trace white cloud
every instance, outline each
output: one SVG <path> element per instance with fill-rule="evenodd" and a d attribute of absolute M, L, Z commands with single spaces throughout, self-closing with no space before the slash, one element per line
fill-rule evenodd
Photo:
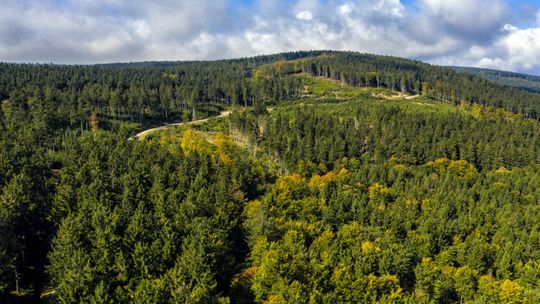
<path fill-rule="evenodd" d="M 338 7 L 338 12 L 342 15 L 346 15 L 350 14 L 353 10 L 353 9 L 350 4 L 343 4 Z"/>
<path fill-rule="evenodd" d="M 65 63 L 85 63 L 115 61 L 210 59 L 235 57 L 302 49 L 336 49 L 387 54 L 421 59 L 440 64 L 473 65 L 488 67 L 540 71 L 539 44 L 540 31 L 537 27 L 524 28 L 513 25 L 507 13 L 509 0 L 416 0 L 415 6 L 406 6 L 399 0 L 296 0 L 292 1 L 258 0 L 255 4 L 244 6 L 230 0 L 158 0 L 154 1 L 120 0 L 83 0 L 59 1 L 4 0 L 3 7 L 0 11 L 0 61 L 51 61 Z M 532 19 L 540 25 L 540 10 Z"/>
<path fill-rule="evenodd" d="M 512 69 L 525 69 L 527 70 L 540 65 L 540 28 L 528 28 L 526 29 L 519 29 L 512 32 L 501 40 L 500 44 L 506 49 L 507 53 L 506 59 Z"/>
<path fill-rule="evenodd" d="M 540 28 L 524 28 L 522 29 L 510 24 L 508 24 L 503 27 L 504 34 L 492 45 L 475 55 L 479 59 L 473 65 L 486 68 L 520 71 L 529 71 L 538 73 L 540 65 Z"/>
<path fill-rule="evenodd" d="M 505 24 L 502 29 L 504 31 L 510 32 L 514 32 L 520 29 L 515 26 L 511 24 Z"/>
<path fill-rule="evenodd" d="M 495 58 L 495 59 L 483 57 L 476 64 L 477 67 L 494 69 L 502 69 L 507 68 L 507 63 L 503 60 L 500 58 Z"/>
<path fill-rule="evenodd" d="M 181 53 L 187 55 L 186 59 L 200 52 L 189 53 L 180 51 L 181 47 L 198 38 L 201 33 L 210 33 L 227 26 L 225 19 L 227 9 L 225 0 L 195 0 L 150 2 L 121 0 L 115 1 L 111 0 L 101 1 L 75 0 L 67 2 L 63 5 L 58 5 L 56 1 L 5 0 L 6 4 L 0 12 L 0 60 L 13 61 L 51 61 L 65 63 L 85 63 L 115 61 L 161 59 L 182 59 Z M 215 17 L 208 21 L 210 15 Z"/>
<path fill-rule="evenodd" d="M 297 14 L 296 13 L 296 18 L 302 20 L 309 20 L 313 19 L 313 16 L 311 12 L 306 10 L 305 10 L 303 11 L 302 11 Z"/>
<path fill-rule="evenodd" d="M 132 27 L 133 26 L 135 33 L 137 33 L 141 38 L 145 39 L 149 37 L 150 31 L 150 30 L 145 20 L 137 20 L 132 23 Z"/>
<path fill-rule="evenodd" d="M 430 14 L 434 15 L 442 21 L 461 29 L 475 30 L 483 30 L 487 28 L 491 28 L 498 25 L 505 15 L 506 6 L 502 0 L 492 0 L 488 1 L 482 0 L 421 0 L 420 3 L 426 10 Z"/>
<path fill-rule="evenodd" d="M 401 3 L 400 0 L 380 0 L 374 3 L 374 10 L 377 11 L 382 12 L 389 15 L 397 17 L 403 17 L 404 11 L 404 7 Z"/>

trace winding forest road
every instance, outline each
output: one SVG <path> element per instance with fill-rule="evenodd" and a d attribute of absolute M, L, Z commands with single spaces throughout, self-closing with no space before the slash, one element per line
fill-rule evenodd
<path fill-rule="evenodd" d="M 130 138 L 129 139 L 129 140 L 133 140 L 134 138 L 139 139 L 143 139 L 150 134 L 156 131 L 168 129 L 168 128 L 176 126 L 189 125 L 196 125 L 205 123 L 211 118 L 217 118 L 230 116 L 229 115 L 233 112 L 229 110 L 226 111 L 222 111 L 218 116 L 214 116 L 202 119 L 186 122 L 173 123 L 145 130 L 141 132 Z"/>
<path fill-rule="evenodd" d="M 216 118 L 225 117 L 229 116 L 232 112 L 230 109 L 225 111 L 221 111 L 219 115 L 197 120 L 186 122 L 182 122 L 167 124 L 158 127 L 152 128 L 142 131 L 138 133 L 134 136 L 129 138 L 128 140 L 139 139 L 143 139 L 150 134 L 156 131 L 163 130 L 176 126 L 189 125 L 196 125 L 205 123 L 211 118 Z M 414 99 L 420 97 L 420 95 L 409 95 L 405 96 L 399 93 L 398 96 L 389 97 L 385 96 L 376 96 L 381 97 L 385 99 L 404 99 L 409 100 Z M 336 98 L 340 98 L 339 97 L 337 92 L 333 92 L 336 96 Z M 273 109 L 269 107 L 267 110 L 270 111 Z"/>

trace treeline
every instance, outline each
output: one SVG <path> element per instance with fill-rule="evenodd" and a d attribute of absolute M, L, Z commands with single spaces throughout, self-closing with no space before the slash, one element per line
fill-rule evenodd
<path fill-rule="evenodd" d="M 346 84 L 358 86 L 381 87 L 414 94 L 421 94 L 442 101 L 452 102 L 457 104 L 463 101 L 483 105 L 499 107 L 511 112 L 522 114 L 529 118 L 540 119 L 540 95 L 526 92 L 508 87 L 468 73 L 459 73 L 449 68 L 429 65 L 421 62 L 394 57 L 342 52 L 332 52 L 306 60 L 302 66 L 302 71 L 317 76 L 322 76 L 341 81 Z"/>
<path fill-rule="evenodd" d="M 493 81 L 499 84 L 512 87 L 531 92 L 536 93 L 540 93 L 540 76 L 517 73 L 511 72 L 487 69 L 466 67 L 450 67 L 454 70 L 461 72 L 469 73 L 474 74 L 479 76 Z"/>
<path fill-rule="evenodd" d="M 462 106 L 450 112 L 440 111 L 423 111 L 422 106 L 418 106 L 415 111 L 374 103 L 357 102 L 329 107 L 310 105 L 291 107 L 287 110 L 281 109 L 271 116 L 257 116 L 248 113 L 231 115 L 231 121 L 236 128 L 247 134 L 271 155 L 277 153 L 288 168 L 294 169 L 298 163 L 307 160 L 316 163 L 330 163 L 343 157 L 372 157 L 381 161 L 394 157 L 404 162 L 417 165 L 441 157 L 466 160 L 480 170 L 489 170 L 504 167 L 522 167 L 538 163 L 540 152 L 540 127 L 537 122 L 504 116 L 501 112 L 485 113 L 475 116 L 474 109 Z"/>
<path fill-rule="evenodd" d="M 540 96 L 496 84 L 472 74 L 458 73 L 448 68 L 433 66 L 416 61 L 392 57 L 345 52 L 323 51 L 287 53 L 249 58 L 208 62 L 155 62 L 82 66 L 15 64 L 0 64 L 0 100 L 4 103 L 13 103 L 32 109 L 31 99 L 49 107 L 41 110 L 57 114 L 62 125 L 67 124 L 73 128 L 90 129 L 88 118 L 95 112 L 107 126 L 116 121 L 129 121 L 147 125 L 152 123 L 194 119 L 216 114 L 221 108 L 233 105 L 247 106 L 276 104 L 283 100 L 295 99 L 301 96 L 303 85 L 300 78 L 288 76 L 297 73 L 303 73 L 330 78 L 353 86 L 387 88 L 392 90 L 424 95 L 437 100 L 457 103 L 464 102 L 500 107 L 538 120 L 540 111 Z"/>
<path fill-rule="evenodd" d="M 167 121 L 190 120 L 218 113 L 220 108 L 234 105 L 251 106 L 257 101 L 265 100 L 274 102 L 299 96 L 301 85 L 297 78 L 287 77 L 265 78 L 254 80 L 248 67 L 251 63 L 220 62 L 207 63 L 179 64 L 173 67 L 147 66 L 137 67 L 83 66 L 32 65 L 0 64 L 0 98 L 6 108 L 11 105 L 32 108 L 32 100 L 47 106 L 42 111 L 54 112 L 61 120 L 60 124 L 82 129 L 89 129 L 88 120 L 91 114 L 95 113 L 104 120 L 115 120 L 136 122 L 144 124 L 154 121 Z"/>

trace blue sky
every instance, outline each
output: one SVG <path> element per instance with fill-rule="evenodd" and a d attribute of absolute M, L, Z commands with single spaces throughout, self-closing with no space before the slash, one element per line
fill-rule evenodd
<path fill-rule="evenodd" d="M 276 0 L 161 0 L 147 1 L 125 0 L 1 0 L 0 21 L 0 61 L 17 62 L 90 63 L 155 60 L 184 60 L 229 58 L 296 50 L 325 49 L 347 50 L 392 55 L 424 60 L 436 64 L 475 66 L 540 74 L 540 0 Z"/>

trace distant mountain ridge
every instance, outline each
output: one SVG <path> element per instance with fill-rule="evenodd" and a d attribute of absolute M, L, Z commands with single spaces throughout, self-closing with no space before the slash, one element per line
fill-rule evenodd
<path fill-rule="evenodd" d="M 540 93 L 540 76 L 532 75 L 528 74 L 511 72 L 498 70 L 488 69 L 469 67 L 455 67 L 453 66 L 448 68 L 450 68 L 458 72 L 464 72 L 473 74 L 481 77 L 486 79 L 494 81 L 499 84 L 508 86 L 535 93 Z"/>

